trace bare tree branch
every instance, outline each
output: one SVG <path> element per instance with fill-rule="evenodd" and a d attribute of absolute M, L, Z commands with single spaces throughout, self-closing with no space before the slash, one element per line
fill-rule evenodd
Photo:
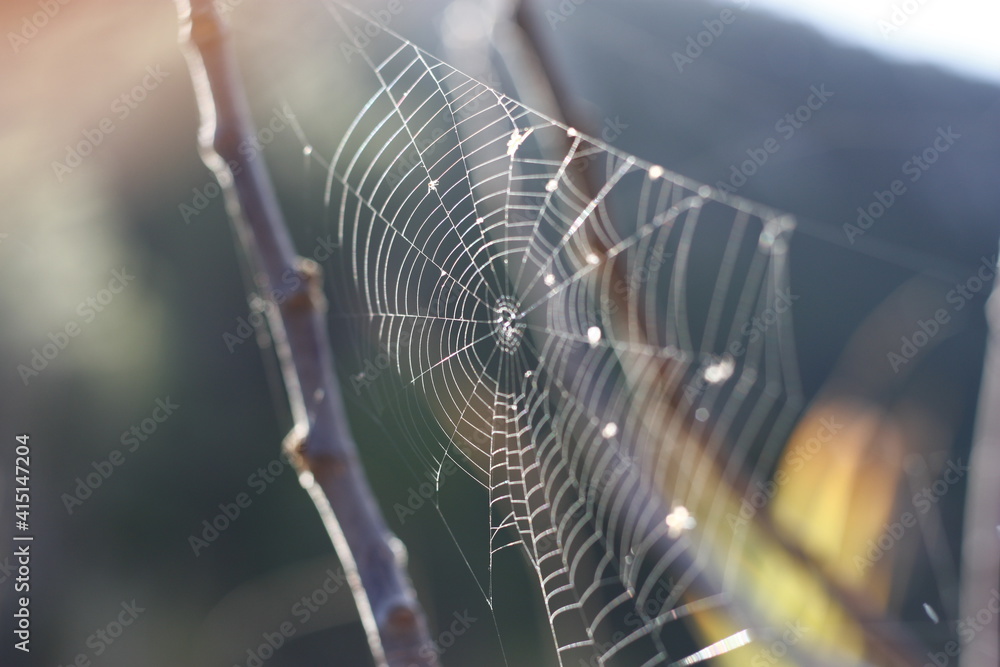
<path fill-rule="evenodd" d="M 429 639 L 425 618 L 405 569 L 405 548 L 387 527 L 366 480 L 348 424 L 334 367 L 325 318 L 326 307 L 319 265 L 296 254 L 264 163 L 238 151 L 239 145 L 255 135 L 249 108 L 228 39 L 227 30 L 210 0 L 177 0 L 181 26 L 180 32 L 202 118 L 199 140 L 203 158 L 224 188 L 228 213 L 254 272 L 255 285 L 268 298 L 268 320 L 295 424 L 283 445 L 299 473 L 300 482 L 314 500 L 346 572 L 377 665 L 395 667 L 435 667 L 438 663 Z"/>

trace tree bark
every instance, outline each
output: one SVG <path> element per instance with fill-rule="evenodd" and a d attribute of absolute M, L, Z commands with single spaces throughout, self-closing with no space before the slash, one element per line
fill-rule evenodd
<path fill-rule="evenodd" d="M 343 565 L 376 663 L 381 667 L 436 667 L 438 662 L 428 635 L 426 620 L 405 569 L 405 548 L 387 527 L 365 477 L 349 427 L 334 366 L 326 322 L 326 307 L 319 265 L 296 254 L 263 160 L 240 153 L 239 146 L 255 134 L 248 104 L 228 40 L 228 31 L 210 0 L 176 0 L 180 17 L 180 35 L 192 78 L 202 120 L 199 136 L 202 157 L 224 188 L 227 211 L 253 270 L 256 289 L 266 296 L 267 321 L 280 365 L 295 426 L 282 445 L 298 472 L 301 483 L 315 503 Z"/>

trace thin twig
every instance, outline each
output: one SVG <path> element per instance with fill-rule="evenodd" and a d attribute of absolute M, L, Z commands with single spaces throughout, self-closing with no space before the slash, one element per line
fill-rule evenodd
<path fill-rule="evenodd" d="M 228 39 L 228 31 L 210 0 L 177 0 L 181 26 L 180 35 L 189 66 L 202 119 L 199 138 L 203 158 L 224 188 L 228 213 L 254 272 L 255 287 L 268 296 L 268 319 L 295 425 L 283 445 L 299 473 L 299 479 L 315 503 L 346 572 L 374 658 L 379 667 L 435 667 L 438 663 L 429 638 L 425 618 L 405 569 L 405 549 L 387 527 L 366 480 L 348 424 L 334 367 L 325 318 L 326 307 L 319 265 L 297 255 L 279 207 L 268 172 L 262 161 L 240 153 L 239 145 L 255 135 L 249 108 Z"/>

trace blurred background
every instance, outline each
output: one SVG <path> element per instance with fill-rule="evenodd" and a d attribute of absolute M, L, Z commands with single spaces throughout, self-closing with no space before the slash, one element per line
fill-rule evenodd
<path fill-rule="evenodd" d="M 220 195 L 196 151 L 197 114 L 186 66 L 178 50 L 176 11 L 171 2 L 9 0 L 3 4 L 0 196 L 0 426 L 4 547 L 0 548 L 0 613 L 9 620 L 14 596 L 9 568 L 14 435 L 31 434 L 33 642 L 30 658 L 13 652 L 5 629 L 2 664 L 69 665 L 83 657 L 96 665 L 233 665 L 372 664 L 350 595 L 315 511 L 278 449 L 290 423 L 272 359 L 259 351 L 235 246 Z M 738 2 L 524 2 L 358 2 L 360 8 L 391 17 L 390 28 L 471 75 L 618 148 L 674 171 L 796 215 L 802 223 L 790 254 L 796 342 L 806 399 L 815 403 L 848 397 L 888 420 L 908 446 L 907 471 L 886 479 L 902 499 L 936 479 L 949 461 L 969 459 L 986 334 L 984 315 L 1000 227 L 1000 84 L 995 49 L 978 29 L 996 25 L 996 9 L 988 3 L 835 3 Z M 493 618 L 474 571 L 488 553 L 486 496 L 478 486 L 456 476 L 446 523 L 429 502 L 404 517 L 397 511 L 427 479 L 406 453 L 406 439 L 364 392 L 344 390 L 363 458 L 388 521 L 411 550 L 410 570 L 437 636 L 459 618 L 475 618 L 444 655 L 445 664 L 504 665 L 529 665 L 557 664 L 532 574 L 515 558 L 497 565 L 494 588 L 505 592 Z M 322 195 L 326 174 L 301 151 L 306 144 L 328 158 L 370 92 L 359 84 L 368 74 L 320 2 L 220 1 L 230 20 L 257 122 L 274 130 L 260 141 L 301 254 L 323 259 L 330 229 Z M 893 612 L 934 651 L 958 637 L 958 576 L 965 494 L 964 478 L 936 501 L 933 518 L 907 548 L 906 585 L 894 588 Z M 334 331 L 345 388 L 370 359 L 349 332 Z M 890 356 L 942 308 L 949 317 L 926 344 L 897 363 Z M 271 657 L 257 649 L 287 621 L 296 631 Z M 806 121 L 784 121 L 819 91 L 828 93 Z M 753 170 L 743 167 L 770 139 L 780 147 Z M 224 520 L 241 493 L 250 501 Z M 894 180 L 906 183 L 885 205 Z"/>

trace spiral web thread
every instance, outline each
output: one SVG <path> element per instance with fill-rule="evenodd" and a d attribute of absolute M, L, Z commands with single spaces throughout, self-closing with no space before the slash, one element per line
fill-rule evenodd
<path fill-rule="evenodd" d="M 741 540 L 725 521 L 732 506 L 722 486 L 742 494 L 771 471 L 799 406 L 789 318 L 779 304 L 787 290 L 786 249 L 794 224 L 787 216 L 677 176 L 539 114 L 431 56 L 389 30 L 381 29 L 361 51 L 376 89 L 350 127 L 329 164 L 326 203 L 341 246 L 349 316 L 371 342 L 362 356 L 386 355 L 392 373 L 360 372 L 352 380 L 392 396 L 386 412 L 412 434 L 413 449 L 440 487 L 445 463 L 453 462 L 488 490 L 491 513 L 490 556 L 513 547 L 523 550 L 537 575 L 561 665 L 688 665 L 739 647 L 754 638 L 736 601 Z M 727 613 L 739 629 L 721 642 L 697 646 L 679 626 L 701 613 Z M 369 21 L 352 9 L 330 3 L 330 13 L 349 36 Z"/>

